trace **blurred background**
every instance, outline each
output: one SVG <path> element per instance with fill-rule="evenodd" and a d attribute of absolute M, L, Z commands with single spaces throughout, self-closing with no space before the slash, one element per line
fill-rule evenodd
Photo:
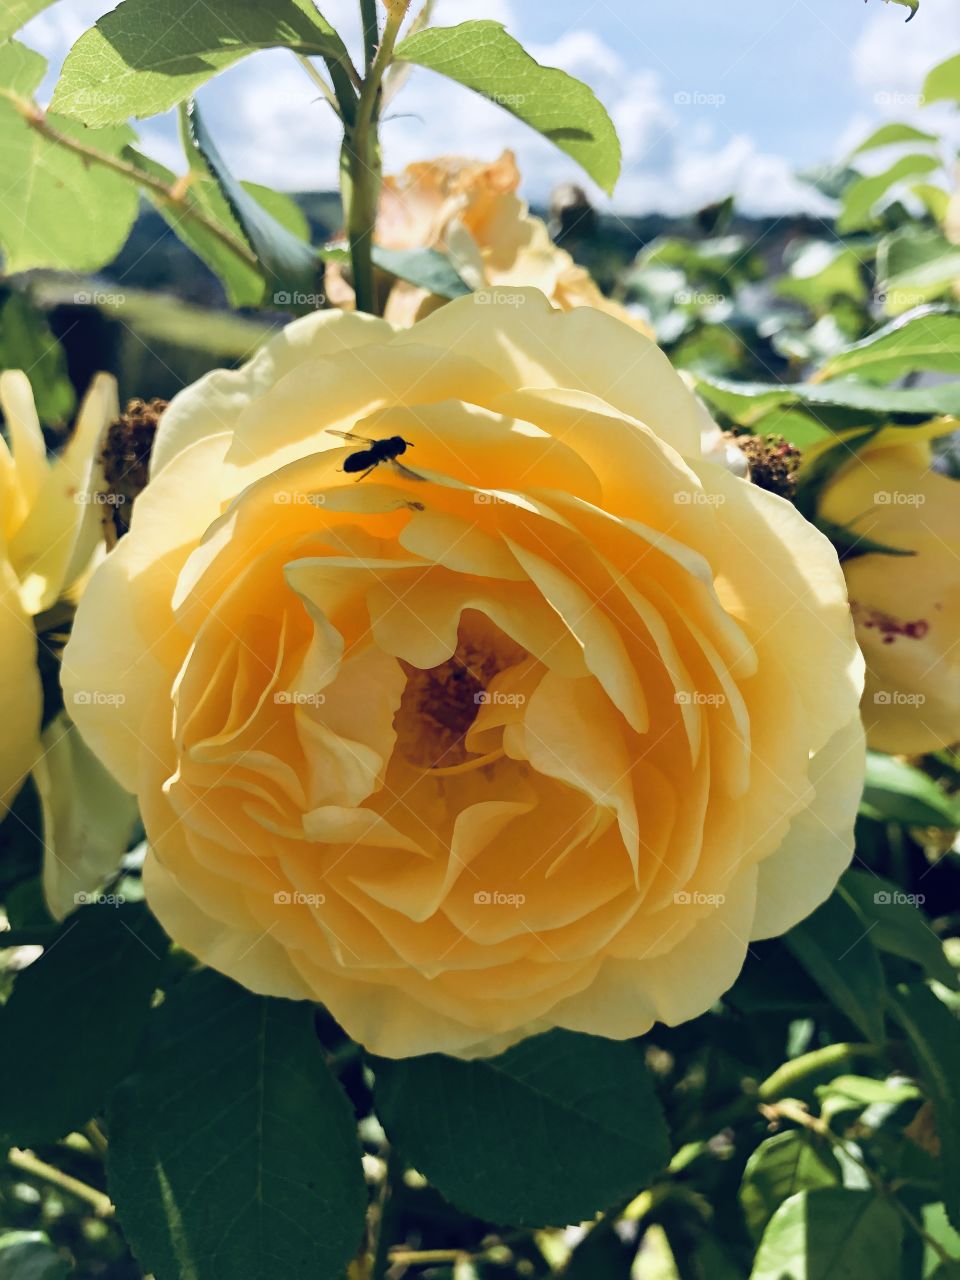
<path fill-rule="evenodd" d="M 630 0 L 557 0 L 549 5 L 492 0 L 481 8 L 464 0 L 436 0 L 432 20 L 443 25 L 481 16 L 500 20 L 544 63 L 561 67 L 592 85 L 616 122 L 624 150 L 623 174 L 612 200 L 581 178 L 568 158 L 500 109 L 423 70 L 415 70 L 390 109 L 383 128 L 385 173 L 395 173 L 414 160 L 464 153 L 491 162 L 507 147 L 516 153 L 523 179 L 521 191 L 563 245 L 593 272 L 602 288 L 645 317 L 677 363 L 709 374 L 793 380 L 814 360 L 861 336 L 886 310 L 877 287 L 876 252 L 905 222 L 942 224 L 946 213 L 923 196 L 895 188 L 861 224 L 837 230 L 838 199 L 857 175 L 847 164 L 853 148 L 878 127 L 893 120 L 914 123 L 933 136 L 940 167 L 924 184 L 952 190 L 957 111 L 953 103 L 922 104 L 921 91 L 926 71 L 960 46 L 960 4 L 955 0 L 924 0 L 912 22 L 902 4 L 873 0 L 803 0 L 766 7 L 751 0 L 685 0 L 669 5 L 637 5 Z M 0 365 L 23 363 L 24 297 L 38 310 L 33 355 L 66 381 L 44 416 L 56 427 L 74 401 L 65 384 L 81 391 L 97 367 L 119 374 L 122 396 L 168 397 L 208 368 L 238 362 L 286 317 L 276 313 L 229 309 L 221 283 L 177 238 L 159 212 L 145 205 L 121 254 L 88 279 L 49 270 L 18 275 L 11 309 L 0 310 Z M 293 194 L 308 219 L 314 244 L 329 239 L 340 227 L 337 175 L 338 122 L 300 67 L 282 50 L 244 60 L 200 91 L 199 102 L 220 149 L 236 176 Z M 61 0 L 28 24 L 19 38 L 50 60 L 38 100 L 47 101 L 70 45 L 110 6 L 102 0 Z M 185 169 L 175 113 L 139 124 L 139 149 L 177 173 Z M 322 11 L 352 42 L 358 41 L 355 0 L 327 0 Z M 857 158 L 860 173 L 882 172 L 892 159 L 883 149 Z"/>

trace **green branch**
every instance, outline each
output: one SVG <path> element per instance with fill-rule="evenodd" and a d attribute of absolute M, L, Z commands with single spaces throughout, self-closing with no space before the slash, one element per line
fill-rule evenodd
<path fill-rule="evenodd" d="M 259 271 L 259 261 L 249 247 L 214 220 L 208 217 L 196 206 L 187 202 L 190 181 L 183 179 L 170 186 L 129 161 L 104 153 L 58 130 L 50 124 L 45 115 L 35 104 L 9 90 L 0 90 L 0 94 L 11 102 L 31 129 L 47 141 L 72 152 L 87 161 L 122 175 L 174 207 L 182 218 L 200 224 L 248 267 Z"/>
<path fill-rule="evenodd" d="M 15 1168 L 28 1175 L 48 1183 L 88 1203 L 98 1217 L 105 1218 L 113 1216 L 114 1207 L 108 1195 L 65 1173 L 35 1156 L 32 1151 L 14 1148 L 8 1152 L 7 1161 Z"/>
<path fill-rule="evenodd" d="M 354 120 L 346 122 L 341 164 L 341 180 L 347 235 L 349 241 L 357 310 L 377 314 L 372 255 L 381 181 L 381 165 L 377 124 L 384 76 L 389 66 L 407 7 L 405 0 L 394 0 L 389 5 L 384 29 L 362 87 Z"/>
<path fill-rule="evenodd" d="M 855 1149 L 848 1146 L 846 1140 L 833 1132 L 825 1120 L 808 1112 L 803 1104 L 792 1099 L 783 1099 L 773 1104 L 761 1104 L 759 1109 L 766 1118 L 775 1122 L 781 1119 L 788 1119 L 813 1133 L 830 1144 L 858 1166 L 863 1172 L 874 1191 L 897 1211 L 908 1225 L 917 1235 L 949 1268 L 955 1261 L 935 1237 L 926 1231 L 923 1225 Z"/>

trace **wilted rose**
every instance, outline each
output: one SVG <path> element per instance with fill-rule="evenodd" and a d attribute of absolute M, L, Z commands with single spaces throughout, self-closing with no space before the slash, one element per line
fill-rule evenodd
<path fill-rule="evenodd" d="M 397 177 L 386 177 L 382 187 L 376 234 L 377 243 L 387 249 L 439 248 L 449 255 L 470 287 L 482 291 L 490 287 L 536 286 L 564 311 L 583 306 L 595 307 L 649 334 L 648 326 L 619 303 L 605 297 L 584 267 L 577 265 L 569 253 L 553 242 L 544 221 L 530 214 L 527 204 L 516 194 L 521 179 L 513 151 L 506 150 L 493 164 L 449 156 L 410 165 Z M 388 322 L 406 328 L 445 302 L 411 283 L 391 280 L 383 311 Z M 338 265 L 327 267 L 326 288 L 331 303 L 349 309 L 354 305 L 353 291 Z"/>

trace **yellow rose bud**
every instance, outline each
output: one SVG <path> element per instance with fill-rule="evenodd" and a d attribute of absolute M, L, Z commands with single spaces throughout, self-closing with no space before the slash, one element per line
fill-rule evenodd
<path fill-rule="evenodd" d="M 952 431 L 958 425 L 951 418 L 916 428 L 887 427 L 862 449 L 826 485 L 820 500 L 820 512 L 827 520 L 849 527 L 855 536 L 914 554 L 899 556 L 875 553 L 849 558 L 844 564 L 858 640 L 867 661 L 867 675 L 862 710 L 870 746 L 881 751 L 910 754 L 932 751 L 960 740 L 960 487 L 956 481 L 932 470 L 931 440 Z"/>
<path fill-rule="evenodd" d="M 160 421 L 150 483 L 138 499 L 130 531 L 97 569 L 81 604 L 63 665 L 65 690 L 100 689 L 102 697 L 76 709 L 80 730 L 123 784 L 138 795 L 150 846 L 144 873 L 148 901 L 171 936 L 205 962 L 260 992 L 323 1001 L 351 1035 L 382 1055 L 490 1053 L 554 1025 L 620 1038 L 701 1014 L 736 978 L 750 941 L 784 931 L 827 897 L 848 861 L 863 772 L 862 673 L 839 562 L 829 542 L 790 506 L 700 456 L 706 414 L 653 342 L 591 307 L 563 314 L 532 288 L 461 298 L 404 332 L 370 316 L 320 312 L 292 323 L 241 371 L 214 373 L 178 395 Z"/>
<path fill-rule="evenodd" d="M 448 254 L 467 283 L 480 292 L 492 286 L 537 287 L 564 311 L 587 305 L 610 314 L 651 337 L 649 327 L 620 304 L 605 297 L 587 271 L 575 263 L 570 254 L 552 241 L 545 222 L 529 213 L 527 204 L 517 194 L 521 177 L 512 151 L 507 150 L 492 164 L 447 157 L 408 166 L 399 177 L 387 177 L 382 188 L 376 233 L 377 244 L 392 249 L 437 248 Z M 405 328 L 443 304 L 443 300 L 408 282 L 392 281 L 385 309 L 386 320 Z M 353 291 L 338 264 L 330 263 L 325 276 L 328 295 L 333 304 L 348 310 L 354 307 Z"/>

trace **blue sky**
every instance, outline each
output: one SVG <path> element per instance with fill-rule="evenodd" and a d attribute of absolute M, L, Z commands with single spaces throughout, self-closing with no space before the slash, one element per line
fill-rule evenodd
<path fill-rule="evenodd" d="M 922 118 L 913 100 L 930 65 L 960 49 L 960 0 L 922 0 L 919 14 L 907 25 L 903 6 L 873 0 L 643 0 L 436 0 L 436 22 L 451 23 L 474 17 L 498 18 L 541 59 L 589 81 L 614 116 L 624 146 L 625 170 L 613 204 L 626 211 L 683 211 L 736 191 L 742 208 L 775 213 L 817 205 L 809 190 L 791 177 L 795 170 L 838 158 L 873 126 L 889 118 Z M 200 92 L 208 124 L 237 173 L 285 189 L 329 187 L 336 183 L 337 124 L 291 56 L 275 50 L 249 59 Z M 578 176 L 571 162 L 502 111 L 420 70 L 412 76 L 383 132 L 388 171 L 414 160 L 451 152 L 493 158 L 507 145 L 518 151 L 527 195 L 541 201 L 555 183 Z M 51 58 L 51 78 L 73 40 L 111 5 L 100 0 L 61 0 L 28 27 L 24 38 Z M 139 124 L 143 147 L 173 167 L 181 167 L 171 120 Z M 319 0 L 322 11 L 349 36 L 355 29 L 356 0 Z"/>
<path fill-rule="evenodd" d="M 557 0 L 550 4 L 530 4 L 531 18 L 524 20 L 526 6 L 517 6 L 520 19 L 542 43 L 555 40 L 572 29 L 592 29 L 633 68 L 645 67 L 660 74 L 667 95 L 693 88 L 726 96 L 719 129 L 750 132 L 764 149 L 784 152 L 801 163 L 812 163 L 833 147 L 838 114 L 845 119 L 856 109 L 859 96 L 850 73 L 854 50 L 868 23 L 879 18 L 904 41 L 914 33 L 902 23 L 907 10 L 873 0 L 874 13 L 859 0 L 667 0 L 664 4 L 641 0 L 600 0 L 596 4 Z"/>

